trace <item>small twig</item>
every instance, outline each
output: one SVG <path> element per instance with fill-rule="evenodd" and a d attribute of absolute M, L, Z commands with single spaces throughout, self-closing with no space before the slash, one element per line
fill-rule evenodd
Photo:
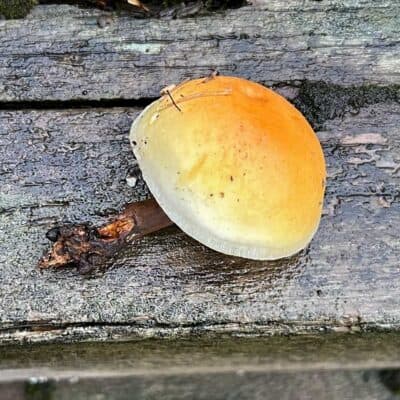
<path fill-rule="evenodd" d="M 182 111 L 176 103 L 171 94 L 170 91 L 175 89 L 178 87 L 174 84 L 172 84 L 164 88 L 160 91 L 160 94 L 163 96 L 168 95 L 171 100 L 171 101 L 175 107 L 176 107 L 179 112 L 183 112 Z"/>
<path fill-rule="evenodd" d="M 169 90 L 166 91 L 168 95 L 172 102 L 179 112 L 183 112 L 182 111 L 176 103 L 171 94 Z"/>
<path fill-rule="evenodd" d="M 132 240 L 173 224 L 155 201 L 151 199 L 145 201 L 128 204 L 121 214 L 112 221 L 98 228 L 86 224 L 70 225 L 52 228 L 46 235 L 48 239 L 54 243 L 52 249 L 42 257 L 38 264 L 39 269 L 58 268 L 68 266 L 76 266 L 79 272 L 83 274 L 98 268 L 105 268 L 120 249 Z"/>
<path fill-rule="evenodd" d="M 231 94 L 232 92 L 231 88 L 227 88 L 222 90 L 216 91 L 206 91 L 191 94 L 181 98 L 178 101 L 179 104 L 195 99 L 205 97 L 223 96 L 227 96 Z M 167 105 L 160 108 L 159 107 L 159 111 L 163 111 L 175 105 L 168 103 Z"/>

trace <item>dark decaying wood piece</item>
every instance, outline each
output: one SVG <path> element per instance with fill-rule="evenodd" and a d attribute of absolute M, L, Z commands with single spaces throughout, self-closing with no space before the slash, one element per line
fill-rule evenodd
<path fill-rule="evenodd" d="M 102 29 L 96 22 L 102 11 L 60 6 L 37 6 L 26 21 L 0 21 L 0 343 L 35 341 L 114 340 L 139 337 L 175 337 L 204 333 L 251 335 L 400 328 L 400 244 L 400 127 L 397 2 L 358 1 L 349 6 L 332 2 L 271 2 L 261 8 L 242 8 L 211 17 L 180 20 L 136 20 L 112 14 L 113 23 Z M 328 178 L 324 212 L 320 229 L 308 248 L 294 257 L 276 262 L 259 262 L 226 256 L 205 248 L 175 227 L 142 238 L 119 253 L 110 269 L 98 276 L 83 277 L 74 270 L 39 270 L 34 267 L 50 243 L 45 236 L 50 227 L 86 221 L 96 227 L 107 222 L 107 215 L 118 213 L 127 202 L 149 198 L 149 193 L 138 173 L 128 139 L 129 126 L 151 97 L 157 96 L 160 88 L 188 77 L 208 74 L 214 68 L 275 86 L 315 121 L 327 160 Z M 133 188 L 126 184 L 132 176 L 139 181 Z"/>
<path fill-rule="evenodd" d="M 154 199 L 150 199 L 139 202 L 130 203 L 114 219 L 99 227 L 94 227 L 84 223 L 55 226 L 46 233 L 46 237 L 54 244 L 49 252 L 42 257 L 38 264 L 39 269 L 56 268 L 71 266 L 76 267 L 80 273 L 88 273 L 98 268 L 104 269 L 123 247 L 143 236 L 157 231 L 173 224 L 158 205 Z"/>

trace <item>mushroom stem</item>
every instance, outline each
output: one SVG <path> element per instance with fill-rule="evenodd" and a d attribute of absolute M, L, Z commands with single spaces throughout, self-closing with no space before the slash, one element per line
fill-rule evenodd
<path fill-rule="evenodd" d="M 125 244 L 145 235 L 159 230 L 173 224 L 153 198 L 144 201 L 127 204 L 124 210 L 112 221 L 98 228 L 86 224 L 68 225 L 54 228 L 47 232 L 47 238 L 55 243 L 52 248 L 38 263 L 39 269 L 57 268 L 67 266 L 75 266 L 81 274 L 85 274 L 97 268 L 106 267 L 112 258 Z"/>

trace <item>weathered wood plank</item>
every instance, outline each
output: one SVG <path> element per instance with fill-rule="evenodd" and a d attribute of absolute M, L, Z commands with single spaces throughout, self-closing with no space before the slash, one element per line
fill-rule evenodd
<path fill-rule="evenodd" d="M 24 375 L 27 370 L 34 371 L 47 369 L 47 373 L 56 378 L 60 372 L 73 371 L 85 371 L 93 376 L 97 373 L 107 375 L 137 373 L 160 375 L 165 374 L 179 375 L 189 371 L 193 373 L 213 370 L 224 371 L 235 371 L 243 368 L 268 372 L 287 371 L 358 369 L 400 369 L 400 336 L 398 332 L 384 333 L 369 333 L 350 335 L 327 334 L 323 335 L 274 336 L 267 338 L 233 338 L 225 336 L 195 337 L 182 340 L 160 340 L 152 339 L 139 341 L 95 343 L 15 345 L 1 346 L 0 371 L 0 383 L 14 379 L 20 370 L 20 375 Z M 15 372 L 6 376 L 6 370 Z"/>
<path fill-rule="evenodd" d="M 360 370 L 319 371 L 289 372 L 284 371 L 276 372 L 249 371 L 245 368 L 233 371 L 213 371 L 193 374 L 189 372 L 179 375 L 170 374 L 150 375 L 136 374 L 118 377 L 101 375 L 97 377 L 89 376 L 84 372 L 82 378 L 78 371 L 71 371 L 58 377 L 46 380 L 35 378 L 10 383 L 0 384 L 3 400 L 16 400 L 56 398 L 62 400 L 94 400 L 101 398 L 116 400 L 131 400 L 133 392 L 135 400 L 156 400 L 162 398 L 168 400 L 206 400 L 210 398 L 217 400 L 245 400 L 249 398 L 256 400 L 272 400 L 276 399 L 289 400 L 323 399 L 328 400 L 398 400 L 397 387 L 392 391 L 385 382 L 386 376 L 393 376 L 392 380 L 400 379 L 398 371 Z M 48 369 L 36 371 L 45 377 Z"/>
<path fill-rule="evenodd" d="M 97 399 L 102 396 L 111 399 L 131 399 L 134 392 L 134 399 L 209 399 L 271 399 L 355 399 L 395 400 L 399 385 L 399 334 L 371 334 L 364 335 L 330 335 L 286 337 L 274 337 L 267 339 L 221 339 L 165 341 L 146 341 L 123 343 L 60 345 L 46 345 L 2 347 L 2 356 L 0 360 L 0 387 L 2 400 L 37 399 Z"/>
<path fill-rule="evenodd" d="M 272 400 L 276 399 L 289 400 L 323 399 L 328 400 L 398 400 L 398 383 L 391 389 L 391 382 L 399 379 L 399 371 L 361 370 L 317 371 L 291 372 L 281 371 L 277 372 L 249 371 L 245 368 L 234 371 L 213 371 L 193 374 L 189 372 L 179 375 L 170 374 L 152 375 L 105 376 L 93 377 L 83 373 L 82 377 L 77 377 L 77 371 L 72 371 L 55 379 L 42 380 L 35 378 L 17 382 L 0 384 L 3 400 L 15 400 L 56 398 L 62 400 L 95 400 L 101 397 L 114 400 L 131 400 L 133 392 L 136 400 L 156 400 L 160 398 L 168 400 L 206 400 L 210 398 L 217 400 L 245 400 L 249 398 L 256 400 Z M 39 370 L 45 377 L 47 370 Z M 387 376 L 392 380 L 386 383 Z"/>
<path fill-rule="evenodd" d="M 366 84 L 400 84 L 400 44 L 398 40 L 400 33 L 400 4 L 395 1 L 376 2 L 371 0 L 359 0 L 354 2 L 330 1 L 305 3 L 301 0 L 286 1 L 276 0 L 256 8 L 246 7 L 215 14 L 211 17 L 201 17 L 173 20 L 161 19 L 139 20 L 127 15 L 112 15 L 109 25 L 102 29 L 96 21 L 105 12 L 58 5 L 36 7 L 27 19 L 16 21 L 0 21 L 0 102 L 58 100 L 138 99 L 157 96 L 160 88 L 188 77 L 207 75 L 213 67 L 226 74 L 237 75 L 270 85 L 301 80 L 321 81 L 343 85 Z"/>
<path fill-rule="evenodd" d="M 319 133 L 327 159 L 329 175 L 325 211 L 319 232 L 307 250 L 296 256 L 280 262 L 257 262 L 225 256 L 207 249 L 174 228 L 142 240 L 119 256 L 114 267 L 102 276 L 86 279 L 70 271 L 39 273 L 34 267 L 43 250 L 49 247 L 43 233 L 53 224 L 62 220 L 100 222 L 105 208 L 119 208 L 125 201 L 146 196 L 146 190 L 142 181 L 136 188 L 128 188 L 125 181 L 128 168 L 134 161 L 126 139 L 129 126 L 138 109 L 19 111 L 0 111 L 1 184 L 0 207 L 0 262 L 2 269 L 0 280 L 0 342 L 98 340 L 134 337 L 179 336 L 194 333 L 264 334 L 329 330 L 347 331 L 374 328 L 400 329 L 400 246 L 399 242 L 400 230 L 400 104 L 375 104 L 362 109 L 357 115 L 351 114 L 326 122 Z"/>

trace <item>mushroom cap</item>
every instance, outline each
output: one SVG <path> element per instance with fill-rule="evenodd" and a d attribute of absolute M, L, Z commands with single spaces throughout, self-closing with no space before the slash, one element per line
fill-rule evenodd
<path fill-rule="evenodd" d="M 185 232 L 208 247 L 223 253 L 252 259 L 269 260 L 286 257 L 298 252 L 310 242 L 318 227 L 322 208 L 326 177 L 324 157 L 318 138 L 302 114 L 282 96 L 256 83 L 235 77 L 219 76 L 214 78 L 196 79 L 182 83 L 148 106 L 133 123 L 130 133 L 130 141 L 146 182 L 152 194 L 169 218 Z"/>

